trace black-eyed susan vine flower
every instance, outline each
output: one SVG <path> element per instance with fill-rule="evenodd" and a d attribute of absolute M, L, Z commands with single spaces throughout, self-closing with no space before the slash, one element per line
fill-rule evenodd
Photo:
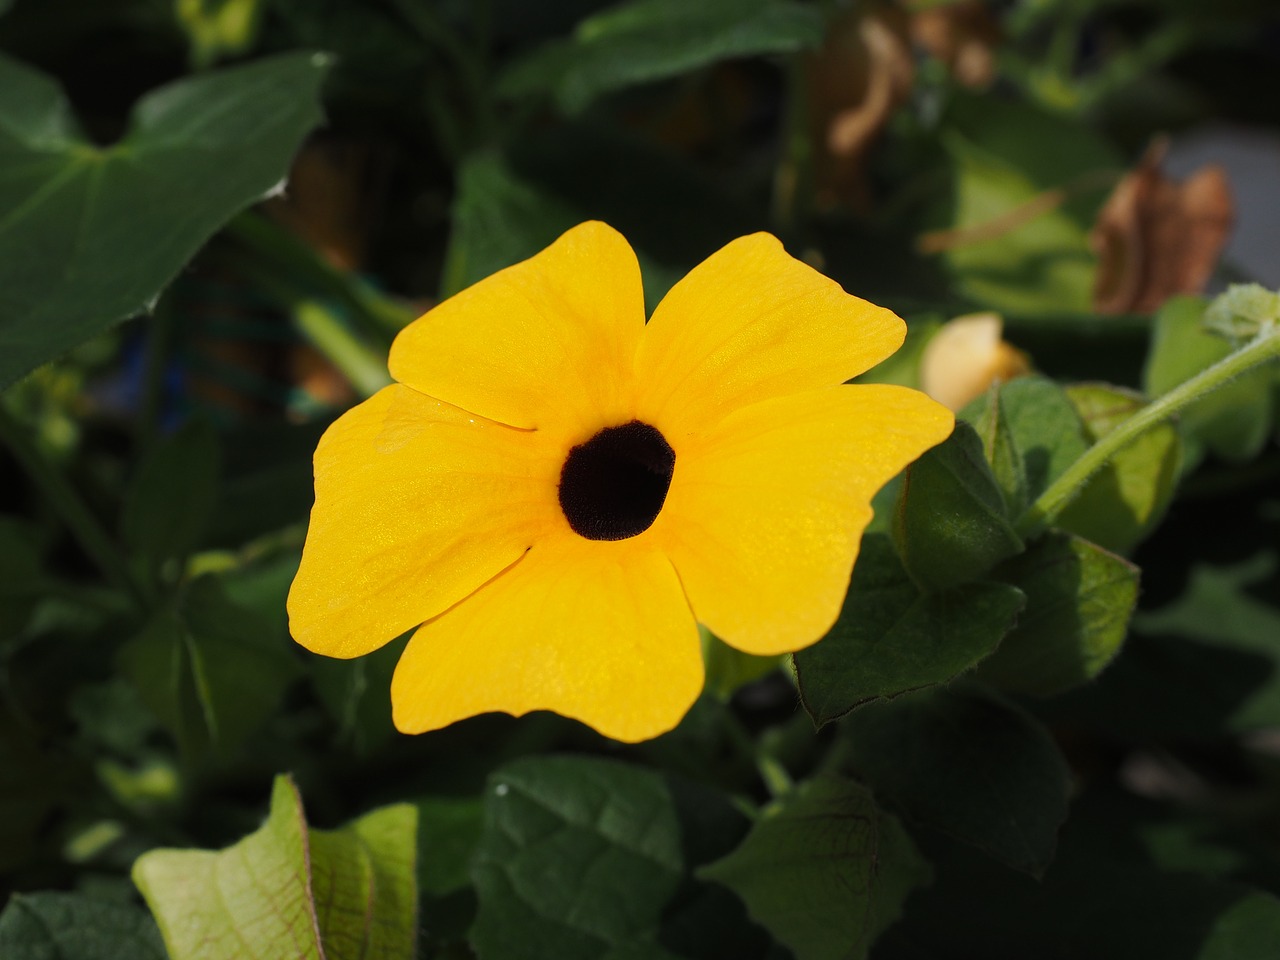
<path fill-rule="evenodd" d="M 797 650 L 823 637 L 840 610 L 874 493 L 908 463 L 951 432 L 953 414 L 921 393 L 896 386 L 843 384 L 897 350 L 905 335 L 903 322 L 792 258 L 766 233 L 737 239 L 700 264 L 669 292 L 646 325 L 638 260 L 613 228 L 590 221 L 567 232 L 543 252 L 463 290 L 406 328 L 393 343 L 389 366 L 396 382 L 348 412 L 327 431 L 315 454 L 316 503 L 289 607 L 292 635 L 309 650 L 341 658 L 361 656 L 416 626 L 392 680 L 393 717 L 401 731 L 422 733 L 479 713 L 553 710 L 625 742 L 650 738 L 675 726 L 699 694 L 704 680 L 697 621 L 739 650 L 764 656 Z"/>

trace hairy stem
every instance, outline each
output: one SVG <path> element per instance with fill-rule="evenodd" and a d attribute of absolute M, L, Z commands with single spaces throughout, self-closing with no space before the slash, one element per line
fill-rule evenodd
<path fill-rule="evenodd" d="M 1054 481 L 1022 515 L 1017 522 L 1017 531 L 1024 539 L 1040 533 L 1056 519 L 1069 503 L 1083 488 L 1090 477 L 1117 453 L 1149 429 L 1176 415 L 1208 394 L 1255 367 L 1280 357 L 1280 328 L 1272 327 L 1262 331 L 1257 337 L 1233 353 L 1153 401 L 1099 440 Z"/>

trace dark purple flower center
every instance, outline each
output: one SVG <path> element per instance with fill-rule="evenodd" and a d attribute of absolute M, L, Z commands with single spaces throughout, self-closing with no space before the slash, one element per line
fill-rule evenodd
<path fill-rule="evenodd" d="M 638 421 L 603 429 L 592 438 L 570 450 L 562 469 L 558 493 L 562 511 L 573 530 L 584 538 L 595 540 L 622 540 L 638 535 L 652 525 L 664 504 L 674 469 L 675 453 L 660 432 L 651 425 Z"/>

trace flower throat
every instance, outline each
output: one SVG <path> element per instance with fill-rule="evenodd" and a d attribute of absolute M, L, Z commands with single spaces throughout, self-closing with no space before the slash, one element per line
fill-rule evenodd
<path fill-rule="evenodd" d="M 572 529 L 582 537 L 594 540 L 621 540 L 636 536 L 651 526 L 664 504 L 674 469 L 675 453 L 660 432 L 651 425 L 638 421 L 603 429 L 587 441 L 572 448 L 563 465 L 558 492 L 561 509 Z"/>

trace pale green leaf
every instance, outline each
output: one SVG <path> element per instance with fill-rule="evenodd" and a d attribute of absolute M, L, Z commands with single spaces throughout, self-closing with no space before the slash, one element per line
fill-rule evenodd
<path fill-rule="evenodd" d="M 415 848 L 416 810 L 404 804 L 378 809 L 336 831 L 309 831 L 297 789 L 288 776 L 276 777 L 268 820 L 259 830 L 223 851 L 159 849 L 144 854 L 134 863 L 133 876 L 158 922 L 171 960 L 377 960 L 413 960 L 416 931 Z"/>
<path fill-rule="evenodd" d="M 1117 452 L 1105 466 L 1093 476 L 1057 519 L 1056 525 L 1115 552 L 1127 553 L 1157 526 L 1172 500 L 1181 463 L 1182 447 L 1178 433 L 1170 423 L 1164 423 L 1151 428 Z M 1066 387 L 1066 392 L 1082 418 L 1091 441 L 1096 442 L 1146 405 L 1144 398 L 1129 391 L 1103 384 L 1083 384 Z"/>

